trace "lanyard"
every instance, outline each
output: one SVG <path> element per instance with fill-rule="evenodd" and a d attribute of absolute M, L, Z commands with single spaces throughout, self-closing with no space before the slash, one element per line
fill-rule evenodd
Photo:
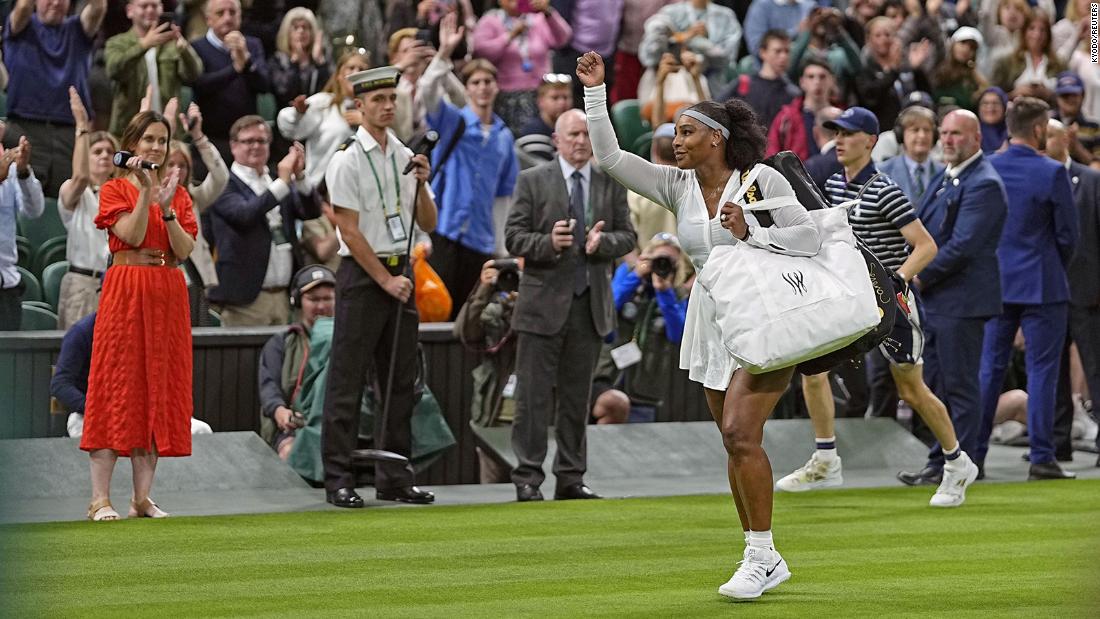
<path fill-rule="evenodd" d="M 387 205 L 382 185 L 371 157 L 368 152 L 367 159 L 369 164 L 377 186 L 379 196 L 382 202 L 384 212 L 386 216 L 397 215 L 401 213 L 401 197 L 400 197 L 398 177 L 394 158 L 394 154 L 391 153 L 390 161 L 393 173 L 396 202 L 396 210 L 391 213 Z"/>

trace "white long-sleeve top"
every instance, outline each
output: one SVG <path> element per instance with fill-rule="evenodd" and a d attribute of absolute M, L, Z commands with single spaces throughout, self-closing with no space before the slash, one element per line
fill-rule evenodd
<path fill-rule="evenodd" d="M 306 98 L 307 111 L 300 115 L 293 106 L 282 109 L 277 116 L 277 127 L 285 138 L 303 142 L 306 156 L 305 176 L 315 188 L 324 178 L 330 159 L 344 141 L 355 133 L 355 129 L 349 126 L 343 115 L 344 110 L 333 104 L 333 94 L 325 92 L 321 92 Z"/>
<path fill-rule="evenodd" d="M 710 216 L 694 170 L 654 164 L 619 148 L 607 108 L 605 86 L 584 88 L 585 107 L 594 154 L 599 167 L 626 187 L 668 209 L 677 217 L 677 233 L 681 246 L 698 270 L 702 269 L 714 246 L 733 245 L 740 242 L 730 231 L 722 227 L 718 214 Z M 766 205 L 776 226 L 765 228 L 759 226 L 751 212 L 744 213 L 750 225 L 747 243 L 774 252 L 798 256 L 813 256 L 820 248 L 818 229 L 803 206 L 798 202 L 793 188 L 779 172 L 764 165 L 756 179 L 764 199 L 757 204 Z M 735 170 L 724 189 L 719 205 L 731 199 L 741 186 L 741 171 Z"/>

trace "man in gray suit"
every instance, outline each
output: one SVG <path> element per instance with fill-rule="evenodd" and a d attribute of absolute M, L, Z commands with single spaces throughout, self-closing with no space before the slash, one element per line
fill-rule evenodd
<path fill-rule="evenodd" d="M 1067 270 L 1070 292 L 1069 323 L 1069 340 L 1077 344 L 1090 394 L 1095 407 L 1100 400 L 1100 184 L 1100 172 L 1070 159 L 1071 137 L 1063 123 L 1052 118 L 1049 122 L 1046 150 L 1048 156 L 1066 165 L 1073 188 L 1074 200 L 1078 210 L 1081 234 L 1077 248 Z M 1071 456 L 1072 446 L 1070 436 L 1073 418 L 1073 406 L 1068 394 L 1060 394 L 1055 423 L 1055 444 L 1060 456 Z M 1068 364 L 1064 358 L 1059 391 L 1069 391 Z M 1096 444 L 1100 448 L 1100 435 Z"/>
<path fill-rule="evenodd" d="M 938 139 L 936 115 L 932 110 L 918 105 L 914 105 L 907 108 L 899 115 L 895 129 L 902 147 L 902 153 L 876 165 L 877 170 L 889 176 L 901 189 L 913 205 L 920 205 L 924 194 L 935 176 L 945 168 L 930 155 Z"/>
<path fill-rule="evenodd" d="M 554 160 L 521 172 L 506 227 L 506 247 L 511 254 L 526 259 L 512 324 L 518 335 L 516 408 L 511 441 L 519 463 L 512 473 L 518 501 L 543 500 L 539 487 L 546 477 L 541 467 L 546 455 L 548 426 L 553 422 L 557 449 L 553 470 L 557 480 L 555 499 L 599 499 L 582 481 L 586 468 L 585 434 L 592 377 L 603 337 L 614 328 L 614 309 L 610 286 L 613 261 L 633 249 L 637 238 L 630 222 L 625 189 L 591 164 L 592 150 L 584 113 L 574 108 L 559 116 L 553 139 L 559 154 Z"/>

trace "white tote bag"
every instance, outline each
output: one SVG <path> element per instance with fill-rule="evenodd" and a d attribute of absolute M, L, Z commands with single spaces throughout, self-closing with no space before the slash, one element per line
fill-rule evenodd
<path fill-rule="evenodd" d="M 743 243 L 715 247 L 698 277 L 699 283 L 714 299 L 717 323 L 725 347 L 741 366 L 751 373 L 758 374 L 798 364 L 844 347 L 877 325 L 881 317 L 865 261 L 857 248 L 845 206 L 807 211 L 819 230 L 821 242 L 820 252 L 812 257 L 787 256 Z M 733 199 L 745 211 L 766 210 L 767 202 L 740 204 L 745 188 L 752 185 L 762 164 L 758 164 Z"/>

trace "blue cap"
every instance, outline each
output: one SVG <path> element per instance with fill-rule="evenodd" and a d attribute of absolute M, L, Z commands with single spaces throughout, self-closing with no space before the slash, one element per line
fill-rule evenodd
<path fill-rule="evenodd" d="M 665 123 L 658 126 L 653 133 L 653 139 L 662 138 L 675 138 L 675 125 L 672 123 Z"/>
<path fill-rule="evenodd" d="M 823 123 L 825 128 L 835 131 L 842 129 L 849 131 L 854 131 L 863 132 L 876 137 L 879 133 L 879 124 L 875 115 L 869 110 L 865 108 L 856 106 L 847 109 L 840 116 L 834 120 Z"/>
<path fill-rule="evenodd" d="M 1069 71 L 1058 74 L 1057 79 L 1055 93 L 1056 95 L 1079 94 L 1083 94 L 1085 90 L 1083 81 L 1076 73 Z"/>

